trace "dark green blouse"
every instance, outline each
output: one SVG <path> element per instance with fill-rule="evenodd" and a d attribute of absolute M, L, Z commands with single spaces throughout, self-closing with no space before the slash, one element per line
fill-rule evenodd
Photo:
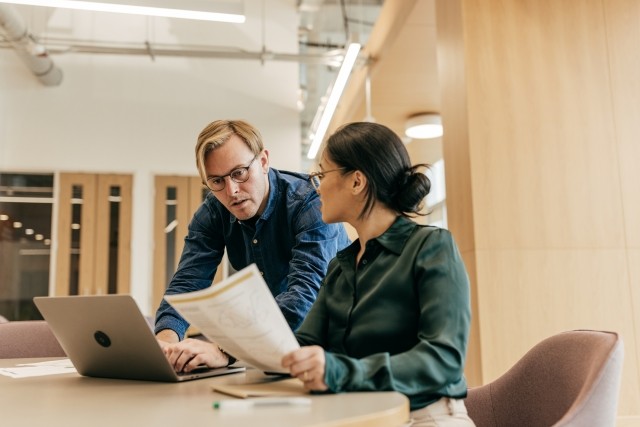
<path fill-rule="evenodd" d="M 445 396 L 459 398 L 466 396 L 467 387 L 463 372 L 468 340 L 470 321 L 469 281 L 462 259 L 450 233 L 446 230 L 429 226 L 422 226 L 404 217 L 399 217 L 384 234 L 368 242 L 365 252 L 356 270 L 356 257 L 360 246 L 359 239 L 342 251 L 332 260 L 317 299 L 295 336 L 302 345 L 321 345 L 326 351 L 326 366 L 325 381 L 331 392 L 356 391 L 397 391 L 406 395 L 411 401 L 411 410 L 419 409 Z"/>

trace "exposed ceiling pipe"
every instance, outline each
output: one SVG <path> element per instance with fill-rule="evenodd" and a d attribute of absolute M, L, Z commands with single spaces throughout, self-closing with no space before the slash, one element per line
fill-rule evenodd
<path fill-rule="evenodd" d="M 324 65 L 338 67 L 344 55 L 344 49 L 336 49 L 321 53 L 281 53 L 269 51 L 264 49 L 260 51 L 249 51 L 231 48 L 208 48 L 204 46 L 180 46 L 145 43 L 120 43 L 93 41 L 85 42 L 47 37 L 47 51 L 53 55 L 66 54 L 100 54 L 149 56 L 152 60 L 160 56 L 213 59 L 245 59 L 263 61 L 287 61 L 303 63 Z M 0 41 L 0 48 L 4 47 Z"/>
<path fill-rule="evenodd" d="M 0 4 L 0 33 L 4 35 L 16 53 L 33 74 L 39 79 L 41 83 L 47 86 L 56 86 L 60 84 L 62 80 L 62 71 L 53 63 L 46 50 L 29 32 L 25 22 L 15 8 L 9 5 L 4 4 Z"/>

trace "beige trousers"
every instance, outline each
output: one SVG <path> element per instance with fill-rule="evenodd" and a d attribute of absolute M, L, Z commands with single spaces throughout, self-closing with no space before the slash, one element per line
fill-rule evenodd
<path fill-rule="evenodd" d="M 408 426 L 413 427 L 471 427 L 476 426 L 468 416 L 466 408 L 462 399 L 453 399 L 444 397 L 439 400 L 423 408 L 410 412 L 411 419 Z"/>

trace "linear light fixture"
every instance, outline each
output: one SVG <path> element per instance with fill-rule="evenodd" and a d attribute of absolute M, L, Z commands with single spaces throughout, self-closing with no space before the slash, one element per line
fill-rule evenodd
<path fill-rule="evenodd" d="M 4 3 L 37 6 L 61 8 L 91 11 L 119 13 L 139 15 L 200 20 L 235 23 L 244 23 L 246 18 L 243 13 L 228 13 L 229 6 L 235 6 L 227 2 L 223 4 L 212 1 L 207 2 L 203 0 L 179 1 L 175 2 L 176 7 L 171 7 L 169 1 L 159 2 L 165 7 L 158 7 L 148 0 L 127 0 L 126 4 L 108 0 L 103 0 L 99 2 L 74 0 L 0 0 L 0 3 Z M 227 10 L 216 12 L 211 11 L 224 6 Z"/>
<path fill-rule="evenodd" d="M 322 112 L 322 115 L 315 130 L 311 136 L 312 142 L 307 155 L 307 159 L 314 159 L 323 141 L 325 135 L 343 91 L 350 76 L 352 70 L 358 57 L 361 45 L 357 43 L 351 43 L 348 47 L 343 61 L 327 101 Z"/>

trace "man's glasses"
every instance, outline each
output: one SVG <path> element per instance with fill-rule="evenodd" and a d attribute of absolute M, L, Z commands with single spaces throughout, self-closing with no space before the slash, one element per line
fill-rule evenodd
<path fill-rule="evenodd" d="M 340 167 L 342 168 L 338 168 L 326 171 L 320 171 L 314 172 L 309 174 L 309 179 L 316 190 L 318 190 L 321 182 L 326 174 L 331 172 L 338 171 L 346 169 L 345 167 Z"/>
<path fill-rule="evenodd" d="M 216 176 L 208 178 L 206 182 L 208 188 L 215 192 L 223 190 L 225 188 L 226 182 L 225 178 L 228 177 L 232 180 L 237 183 L 244 183 L 249 179 L 250 175 L 249 170 L 252 165 L 257 158 L 257 154 L 247 166 L 238 168 L 233 170 L 228 174 L 221 176 Z"/>

